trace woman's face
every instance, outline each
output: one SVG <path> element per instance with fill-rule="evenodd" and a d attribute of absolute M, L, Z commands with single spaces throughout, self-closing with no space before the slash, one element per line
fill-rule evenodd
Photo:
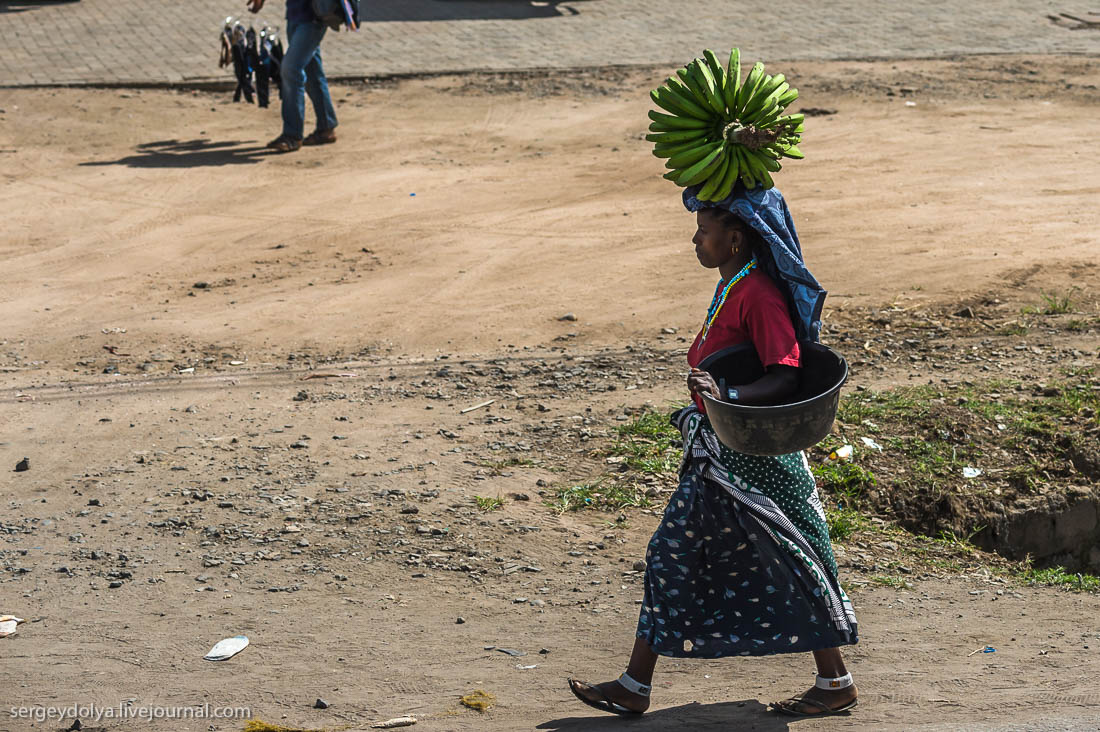
<path fill-rule="evenodd" d="M 708 209 L 702 209 L 697 212 L 697 230 L 692 240 L 695 247 L 696 254 L 701 264 L 707 268 L 718 268 L 725 264 L 733 258 L 734 254 L 733 250 L 740 235 L 738 231 L 725 227 L 719 218 Z"/>

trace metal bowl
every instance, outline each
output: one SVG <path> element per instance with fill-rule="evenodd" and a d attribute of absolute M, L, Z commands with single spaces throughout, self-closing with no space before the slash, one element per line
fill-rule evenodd
<path fill-rule="evenodd" d="M 834 421 L 838 406 L 840 390 L 848 378 L 848 367 L 844 357 L 820 343 L 802 342 L 800 346 L 801 360 L 799 389 L 786 403 L 768 406 L 749 406 L 718 400 L 706 394 L 702 395 L 708 418 L 720 441 L 730 449 L 744 454 L 773 456 L 796 452 L 812 447 L 828 435 Z M 709 372 L 719 384 L 740 385 L 751 383 L 765 373 L 752 344 L 742 344 L 715 353 L 703 360 L 698 367 Z"/>

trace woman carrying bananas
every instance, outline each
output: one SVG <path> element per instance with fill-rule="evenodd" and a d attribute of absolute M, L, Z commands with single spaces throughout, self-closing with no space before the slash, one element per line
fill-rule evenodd
<path fill-rule="evenodd" d="M 775 188 L 747 188 L 740 182 L 723 201 L 700 201 L 698 185 L 684 190 L 684 206 L 696 214 L 695 253 L 701 265 L 722 275 L 702 326 L 687 356 L 691 371 L 687 381 L 694 403 L 671 417 L 684 435 L 685 452 L 678 486 L 647 549 L 644 597 L 629 665 L 619 679 L 595 685 L 569 679 L 570 689 L 581 701 L 602 711 L 625 715 L 637 715 L 649 708 L 652 677 L 658 657 L 709 658 L 812 652 L 818 670 L 814 685 L 803 694 L 772 705 L 776 711 L 793 716 L 822 716 L 848 711 L 856 705 L 857 691 L 838 647 L 857 643 L 857 625 L 851 604 L 839 583 L 822 504 L 803 452 L 771 457 L 739 454 L 720 444 L 707 419 L 700 392 L 725 400 L 758 405 L 778 403 L 797 389 L 800 362 L 799 339 L 817 340 L 824 292 L 804 266 L 793 222 L 783 197 Z M 766 371 L 761 379 L 721 393 L 710 374 L 695 367 L 711 353 L 751 341 Z"/>

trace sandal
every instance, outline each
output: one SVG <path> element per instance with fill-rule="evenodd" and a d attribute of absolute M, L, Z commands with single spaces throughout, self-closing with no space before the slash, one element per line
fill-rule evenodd
<path fill-rule="evenodd" d="M 569 678 L 568 682 L 570 690 L 583 703 L 597 710 L 627 717 L 641 716 L 644 712 L 631 709 L 611 700 L 598 687 Z M 624 673 L 623 676 L 634 688 L 623 683 L 623 678 L 616 680 L 623 688 L 637 695 L 649 698 L 649 687 L 638 683 Z M 599 700 L 593 700 L 580 693 L 576 686 L 581 683 L 601 697 Z"/>
<path fill-rule="evenodd" d="M 781 702 L 776 702 L 769 705 L 778 713 L 794 717 L 813 717 L 838 715 L 849 711 L 858 705 L 858 699 L 854 699 L 841 707 L 833 708 L 818 700 L 805 697 L 793 697 Z M 808 712 L 799 711 L 796 706 L 800 704 L 815 707 L 820 711 Z"/>
<path fill-rule="evenodd" d="M 302 140 L 302 144 L 308 146 L 312 146 L 335 143 L 337 139 L 333 128 L 323 130 L 317 129 Z"/>
<path fill-rule="evenodd" d="M 266 147 L 278 153 L 283 153 L 297 151 L 302 145 L 302 140 L 290 137 L 286 135 L 281 135 L 268 143 Z"/>

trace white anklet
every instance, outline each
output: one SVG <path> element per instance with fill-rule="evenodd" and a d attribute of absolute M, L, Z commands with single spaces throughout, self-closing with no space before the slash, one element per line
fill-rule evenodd
<path fill-rule="evenodd" d="M 645 697 L 649 697 L 651 687 L 640 683 L 631 677 L 624 671 L 617 682 L 629 692 Z"/>
<path fill-rule="evenodd" d="M 843 676 L 834 678 L 823 677 L 817 674 L 815 685 L 816 688 L 827 690 L 838 690 L 847 688 L 854 685 L 852 674 L 848 673 Z"/>

